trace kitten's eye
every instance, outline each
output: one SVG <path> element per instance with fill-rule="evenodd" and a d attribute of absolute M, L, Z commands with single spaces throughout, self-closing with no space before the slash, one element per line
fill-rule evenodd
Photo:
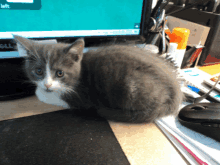
<path fill-rule="evenodd" d="M 64 76 L 64 72 L 60 70 L 59 70 L 56 72 L 56 76 L 59 77 L 63 77 Z"/>
<path fill-rule="evenodd" d="M 37 75 L 42 75 L 43 74 L 43 70 L 40 68 L 36 68 L 35 71 Z"/>

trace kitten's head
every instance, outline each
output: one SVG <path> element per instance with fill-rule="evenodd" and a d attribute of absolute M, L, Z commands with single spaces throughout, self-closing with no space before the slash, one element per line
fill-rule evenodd
<path fill-rule="evenodd" d="M 74 89 L 74 85 L 76 85 L 80 75 L 81 67 L 81 62 L 83 55 L 84 41 L 83 39 L 79 39 L 72 44 L 71 45 L 58 43 L 59 44 L 43 44 L 43 43 L 31 40 L 18 36 L 14 36 L 16 42 L 18 47 L 19 53 L 23 53 L 26 55 L 25 70 L 30 80 L 34 83 L 40 88 L 48 92 L 60 92 L 64 93 Z"/>

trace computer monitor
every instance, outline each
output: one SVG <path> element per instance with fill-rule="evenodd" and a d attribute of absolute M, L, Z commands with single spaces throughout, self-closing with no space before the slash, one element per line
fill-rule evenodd
<path fill-rule="evenodd" d="M 139 0 L 134 1 L 132 0 L 110 0 L 106 1 L 92 0 L 94 1 L 86 0 L 67 0 L 63 1 L 47 0 L 0 0 L 0 13 L 1 19 L 0 28 L 0 58 L 14 57 L 18 56 L 17 52 L 5 54 L 5 52 L 14 52 L 14 45 L 10 42 L 13 38 L 13 34 L 19 35 L 27 38 L 38 39 L 72 39 L 81 37 L 88 38 L 95 37 L 101 38 L 112 37 L 135 36 L 140 36 L 143 32 L 142 21 L 143 23 L 143 16 L 145 14 L 144 7 L 147 1 Z"/>

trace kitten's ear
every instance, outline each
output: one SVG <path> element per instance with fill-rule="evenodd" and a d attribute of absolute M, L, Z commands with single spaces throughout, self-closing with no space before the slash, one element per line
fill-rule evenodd
<path fill-rule="evenodd" d="M 18 51 L 20 56 L 24 56 L 24 55 L 28 56 L 27 50 L 28 51 L 32 51 L 33 49 L 33 47 L 34 41 L 27 39 L 23 37 L 17 35 L 13 35 L 14 37 L 15 42 L 16 40 Z"/>
<path fill-rule="evenodd" d="M 75 42 L 64 49 L 64 53 L 68 54 L 66 53 L 72 54 L 73 59 L 76 61 L 78 61 L 82 59 L 83 55 L 83 51 L 85 43 L 84 44 L 84 39 L 82 38 L 79 39 L 78 38 Z"/>

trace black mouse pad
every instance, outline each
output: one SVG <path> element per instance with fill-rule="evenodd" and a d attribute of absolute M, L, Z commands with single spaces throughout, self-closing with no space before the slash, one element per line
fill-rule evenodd
<path fill-rule="evenodd" d="M 5 165 L 105 165 L 126 165 L 130 164 L 127 159 L 111 129 L 107 121 L 95 115 L 93 116 L 89 115 L 83 115 L 72 110 L 63 110 L 44 114 L 3 121 L 0 122 L 0 164 Z"/>

